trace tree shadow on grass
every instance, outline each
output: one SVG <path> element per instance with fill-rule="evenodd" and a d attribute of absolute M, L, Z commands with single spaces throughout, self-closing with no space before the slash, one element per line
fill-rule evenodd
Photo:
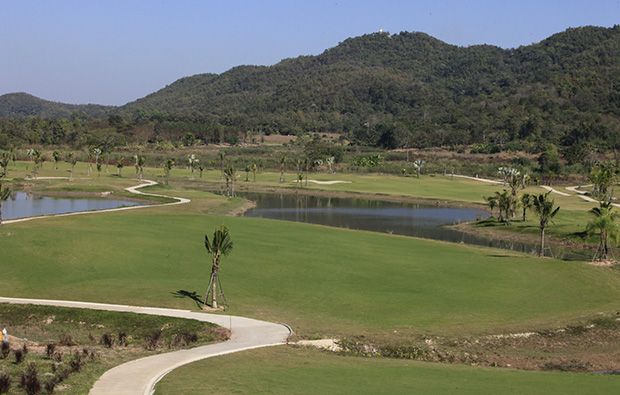
<path fill-rule="evenodd" d="M 175 292 L 171 292 L 171 294 L 178 298 L 189 298 L 195 301 L 198 308 L 202 308 L 203 302 L 203 300 L 201 300 L 199 295 L 195 291 L 191 292 L 184 290 L 179 290 Z"/>

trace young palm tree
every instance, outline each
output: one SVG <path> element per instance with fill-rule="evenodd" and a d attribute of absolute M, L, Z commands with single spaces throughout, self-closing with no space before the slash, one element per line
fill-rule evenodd
<path fill-rule="evenodd" d="M 120 157 L 117 159 L 116 166 L 118 170 L 118 176 L 121 177 L 122 177 L 122 169 L 124 166 L 124 158 L 122 157 Z"/>
<path fill-rule="evenodd" d="M 226 154 L 224 151 L 220 151 L 219 154 L 221 169 L 221 175 L 220 180 L 223 180 L 224 176 L 224 166 Z"/>
<path fill-rule="evenodd" d="M 251 171 L 253 172 L 253 180 L 255 183 L 256 179 L 256 174 L 258 170 L 258 168 L 257 164 L 253 164 L 251 167 Z"/>
<path fill-rule="evenodd" d="M 167 159 L 165 163 L 164 161 L 165 177 L 165 182 L 167 186 L 169 183 L 169 179 L 170 171 L 172 168 L 174 164 L 174 161 L 171 159 Z"/>
<path fill-rule="evenodd" d="M 559 206 L 554 209 L 554 200 L 549 200 L 549 196 L 551 191 L 546 193 L 542 193 L 537 196 L 534 196 L 533 209 L 539 219 L 540 229 L 540 245 L 539 256 L 544 256 L 545 229 L 548 227 L 549 222 L 558 212 L 560 208 Z"/>
<path fill-rule="evenodd" d="M 73 152 L 71 152 L 68 154 L 68 158 L 70 162 L 72 165 L 70 175 L 70 181 L 72 181 L 73 180 L 74 170 L 77 160 Z"/>
<path fill-rule="evenodd" d="M 425 166 L 425 162 L 421 160 L 415 160 L 413 163 L 413 164 L 417 171 L 417 178 L 420 178 L 420 173 L 421 169 Z"/>
<path fill-rule="evenodd" d="M 600 240 L 594 259 L 598 258 L 607 260 L 610 252 L 611 252 L 610 239 L 614 239 L 616 245 L 620 237 L 620 229 L 616 222 L 620 215 L 617 211 L 614 211 L 611 202 L 601 202 L 600 207 L 596 207 L 590 210 L 591 213 L 595 215 L 595 218 L 587 224 L 586 231 L 588 237 L 597 230 L 600 234 Z"/>
<path fill-rule="evenodd" d="M 245 167 L 246 177 L 245 181 L 248 182 L 249 180 L 249 172 L 253 169 L 251 169 L 250 165 L 248 165 Z"/>
<path fill-rule="evenodd" d="M 45 155 L 40 151 L 38 150 L 34 150 L 33 157 L 34 164 L 33 171 L 34 178 L 37 179 L 38 177 L 38 171 L 39 167 L 42 167 L 42 165 L 46 159 Z"/>
<path fill-rule="evenodd" d="M 60 161 L 61 157 L 60 152 L 56 150 L 52 152 L 52 157 L 55 163 L 55 169 L 58 170 L 58 162 Z"/>
<path fill-rule="evenodd" d="M 523 211 L 523 222 L 527 221 L 526 220 L 526 214 L 527 210 L 531 209 L 533 205 L 534 196 L 527 193 L 521 194 L 520 201 Z"/>
<path fill-rule="evenodd" d="M 225 304 L 226 302 L 219 278 L 219 270 L 221 257 L 226 256 L 230 253 L 233 247 L 233 244 L 227 227 L 221 224 L 220 228 L 214 231 L 213 237 L 210 241 L 207 235 L 205 233 L 205 246 L 212 259 L 212 271 L 207 292 L 205 298 L 204 305 L 207 305 L 209 300 L 211 300 L 211 307 L 217 308 L 217 298 L 218 294 L 217 289 L 219 285 L 219 292 Z"/>
<path fill-rule="evenodd" d="M 333 167 L 335 161 L 335 157 L 331 156 L 333 157 L 330 157 L 326 158 L 326 162 L 328 166 L 329 170 L 328 169 L 329 174 L 334 174 Z"/>
<path fill-rule="evenodd" d="M 10 194 L 11 190 L 7 188 L 3 188 L 2 185 L 2 183 L 0 183 L 0 227 L 2 224 L 2 213 L 1 215 L 2 202 L 7 200 Z"/>
<path fill-rule="evenodd" d="M 236 170 L 234 166 L 230 165 L 225 168 L 224 171 L 227 180 L 228 190 L 228 194 L 231 198 L 235 196 L 234 187 L 234 183 L 236 176 Z"/>
<path fill-rule="evenodd" d="M 11 158 L 10 153 L 6 152 L 4 152 L 0 157 L 0 166 L 2 167 L 3 171 L 3 172 L 2 176 L 6 176 L 9 174 L 8 173 L 7 169 Z"/>
<path fill-rule="evenodd" d="M 287 157 L 284 155 L 279 158 L 280 170 L 281 171 L 280 178 L 279 182 L 282 183 L 284 182 L 284 179 L 285 165 L 287 161 Z"/>
<path fill-rule="evenodd" d="M 195 179 L 194 172 L 196 167 L 198 166 L 199 160 L 194 154 L 189 154 L 188 157 L 188 163 L 192 174 L 191 179 Z"/>

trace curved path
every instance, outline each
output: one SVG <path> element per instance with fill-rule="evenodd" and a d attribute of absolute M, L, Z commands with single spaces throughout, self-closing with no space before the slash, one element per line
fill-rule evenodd
<path fill-rule="evenodd" d="M 231 338 L 225 342 L 146 357 L 117 366 L 104 373 L 97 381 L 90 392 L 91 395 L 126 394 L 152 394 L 156 383 L 167 373 L 180 366 L 202 359 L 249 349 L 284 344 L 290 335 L 290 330 L 288 326 L 241 317 L 171 309 L 81 302 L 35 299 L 8 298 L 0 297 L 0 303 L 31 304 L 113 311 L 138 313 L 192 319 L 213 323 L 231 330 Z M 52 217 L 90 214 L 137 209 L 149 207 L 190 203 L 189 199 L 139 192 L 139 188 L 158 184 L 154 181 L 145 180 L 142 184 L 124 189 L 134 194 L 173 198 L 178 202 L 150 205 L 125 207 L 105 210 L 89 211 L 43 216 L 3 221 L 3 224 L 7 224 Z"/>
<path fill-rule="evenodd" d="M 117 366 L 108 371 L 101 376 L 90 391 L 89 395 L 107 395 L 112 394 L 119 395 L 152 394 L 156 383 L 165 375 L 177 367 L 199 360 L 215 356 L 251 349 L 285 344 L 290 334 L 289 328 L 282 324 L 276 324 L 242 317 L 194 312 L 183 310 L 80 302 L 34 299 L 9 298 L 0 297 L 0 303 L 29 304 L 91 309 L 146 314 L 193 319 L 205 322 L 210 322 L 231 329 L 232 334 L 230 340 L 220 343 L 146 357 Z"/>

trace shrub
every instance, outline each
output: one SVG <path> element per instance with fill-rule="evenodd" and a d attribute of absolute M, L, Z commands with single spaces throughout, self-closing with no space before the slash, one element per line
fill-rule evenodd
<path fill-rule="evenodd" d="M 54 354 L 56 346 L 54 343 L 48 343 L 46 346 L 46 354 L 48 359 L 51 359 Z"/>
<path fill-rule="evenodd" d="M 24 357 L 23 350 L 19 349 L 13 351 L 15 356 L 15 363 L 18 364 L 22 363 Z"/>
<path fill-rule="evenodd" d="M 62 346 L 72 346 L 76 343 L 74 343 L 71 335 L 67 334 L 62 334 L 60 338 L 60 340 L 59 344 Z"/>
<path fill-rule="evenodd" d="M 119 331 L 118 336 L 118 342 L 119 346 L 123 347 L 127 346 L 127 336 L 126 332 L 122 331 Z"/>
<path fill-rule="evenodd" d="M 37 369 L 35 363 L 29 363 L 25 372 L 22 373 L 21 380 L 21 385 L 25 392 L 29 395 L 38 395 L 41 390 L 41 385 L 40 381 L 38 377 Z"/>
<path fill-rule="evenodd" d="M 114 337 L 113 335 L 108 333 L 104 333 L 101 338 L 101 344 L 108 348 L 112 348 L 114 344 Z"/>
<path fill-rule="evenodd" d="M 9 392 L 11 385 L 11 377 L 9 373 L 3 369 L 0 373 L 0 394 L 5 394 Z"/>
<path fill-rule="evenodd" d="M 150 335 L 145 336 L 144 347 L 148 350 L 155 350 L 158 346 L 160 342 L 162 336 L 162 332 L 161 331 L 158 331 L 154 332 Z"/>
<path fill-rule="evenodd" d="M 0 356 L 2 359 L 6 359 L 8 356 L 10 352 L 10 346 L 8 342 L 1 341 L 0 352 Z"/>

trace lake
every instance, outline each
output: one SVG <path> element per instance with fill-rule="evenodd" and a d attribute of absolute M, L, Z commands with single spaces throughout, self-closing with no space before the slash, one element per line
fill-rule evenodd
<path fill-rule="evenodd" d="M 310 223 L 350 229 L 363 230 L 431 239 L 506 249 L 521 252 L 532 253 L 536 251 L 536 245 L 485 238 L 445 227 L 445 226 L 489 217 L 489 213 L 483 210 L 468 208 L 442 207 L 426 204 L 390 202 L 376 200 L 345 198 L 321 197 L 291 194 L 247 193 L 240 193 L 239 196 L 256 202 L 256 207 L 245 212 L 243 216 Z M 554 248 L 553 252 L 556 257 L 575 259 L 585 259 L 584 255 Z"/>
<path fill-rule="evenodd" d="M 11 193 L 10 197 L 2 205 L 2 220 L 6 220 L 45 215 L 70 213 L 75 212 L 109 209 L 129 206 L 144 205 L 144 203 L 140 203 L 121 200 L 95 198 L 66 198 L 48 197 L 16 191 Z"/>

